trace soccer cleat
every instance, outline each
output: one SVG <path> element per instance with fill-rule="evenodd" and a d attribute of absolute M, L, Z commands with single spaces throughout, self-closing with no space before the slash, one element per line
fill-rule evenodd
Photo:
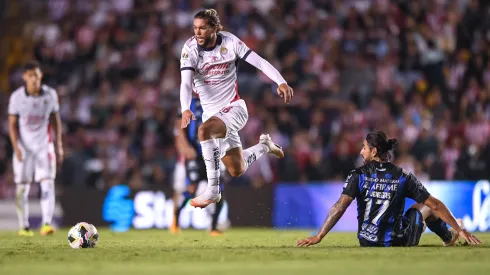
<path fill-rule="evenodd" d="M 28 229 L 21 229 L 23 230 L 19 230 L 18 233 L 19 236 L 25 236 L 30 237 L 34 236 L 34 232 L 32 230 Z"/>
<path fill-rule="evenodd" d="M 223 232 L 217 230 L 213 230 L 210 232 L 210 236 L 214 237 L 218 237 L 223 235 Z"/>
<path fill-rule="evenodd" d="M 455 229 L 451 228 L 449 230 L 452 236 L 451 241 L 447 242 L 443 242 L 443 245 L 447 247 L 456 245 L 456 243 L 459 238 L 459 234 Z M 456 219 L 457 222 L 460 227 L 460 228 L 464 229 L 464 227 L 462 219 Z"/>
<path fill-rule="evenodd" d="M 204 208 L 213 203 L 218 203 L 221 199 L 221 193 L 218 186 L 216 186 L 217 192 L 209 187 L 200 195 L 196 197 L 190 201 L 190 205 L 194 207 L 200 208 Z"/>
<path fill-rule="evenodd" d="M 55 231 L 54 227 L 48 224 L 43 225 L 40 229 L 40 234 L 43 236 L 51 235 L 55 233 Z"/>
<path fill-rule="evenodd" d="M 180 234 L 181 230 L 178 224 L 177 223 L 177 219 L 175 215 L 174 215 L 173 219 L 172 224 L 169 229 L 171 233 L 171 234 L 176 235 Z"/>
<path fill-rule="evenodd" d="M 278 146 L 280 145 L 274 143 L 270 137 L 269 134 L 262 134 L 260 137 L 259 142 L 262 144 L 266 145 L 269 149 L 269 153 L 273 154 L 274 155 L 278 158 L 282 158 L 284 157 L 284 153 L 281 146 Z"/>

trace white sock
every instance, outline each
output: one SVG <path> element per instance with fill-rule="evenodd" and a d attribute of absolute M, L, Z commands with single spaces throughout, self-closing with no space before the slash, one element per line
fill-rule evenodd
<path fill-rule="evenodd" d="M 29 219 L 28 196 L 30 188 L 30 184 L 28 183 L 26 184 L 17 184 L 16 187 L 16 207 L 19 225 L 19 228 L 22 229 L 29 227 Z"/>
<path fill-rule="evenodd" d="M 217 139 L 210 139 L 200 143 L 202 148 L 202 153 L 206 168 L 208 183 L 208 188 L 211 187 L 214 189 L 216 188 L 219 190 L 220 164 L 220 157 L 221 159 L 219 143 Z"/>
<path fill-rule="evenodd" d="M 41 189 L 41 200 L 42 220 L 42 224 L 51 224 L 54 212 L 55 204 L 55 194 L 54 181 L 50 179 L 45 179 L 40 182 Z"/>
<path fill-rule="evenodd" d="M 269 147 L 264 144 L 260 143 L 259 143 L 244 150 L 243 151 L 243 158 L 245 162 L 245 171 L 258 159 L 269 151 Z"/>

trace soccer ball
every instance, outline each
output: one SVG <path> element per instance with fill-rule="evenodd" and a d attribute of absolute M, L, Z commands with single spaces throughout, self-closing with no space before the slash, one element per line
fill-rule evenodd
<path fill-rule="evenodd" d="M 71 228 L 68 233 L 68 242 L 70 246 L 74 249 L 83 248 L 91 248 L 95 247 L 98 241 L 98 233 L 96 228 L 94 225 L 84 222 L 80 222 Z"/>

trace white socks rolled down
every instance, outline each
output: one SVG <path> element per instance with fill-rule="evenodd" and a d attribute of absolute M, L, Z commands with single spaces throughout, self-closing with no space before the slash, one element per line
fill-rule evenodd
<path fill-rule="evenodd" d="M 54 212 L 55 206 L 55 192 L 54 181 L 50 179 L 44 179 L 46 180 L 42 180 L 40 184 L 41 188 L 41 200 L 42 220 L 42 224 L 51 224 Z"/>
<path fill-rule="evenodd" d="M 203 158 L 205 163 L 208 181 L 208 189 L 211 188 L 211 190 L 219 192 L 220 165 L 221 154 L 219 144 L 217 139 L 210 139 L 199 143 L 201 144 Z"/>
<path fill-rule="evenodd" d="M 30 188 L 30 184 L 28 183 L 26 184 L 16 184 L 16 207 L 19 225 L 20 230 L 21 229 L 28 228 L 29 226 L 29 219 L 28 196 Z"/>
<path fill-rule="evenodd" d="M 243 151 L 243 156 L 245 163 L 245 171 L 258 159 L 269 151 L 269 147 L 264 144 L 260 143 L 259 143 L 244 150 Z"/>

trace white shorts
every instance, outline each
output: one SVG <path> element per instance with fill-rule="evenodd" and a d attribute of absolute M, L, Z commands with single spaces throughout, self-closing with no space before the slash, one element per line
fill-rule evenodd
<path fill-rule="evenodd" d="M 183 156 L 179 156 L 179 159 L 176 164 L 174 169 L 173 178 L 173 188 L 175 192 L 182 193 L 187 190 L 186 189 L 186 174 L 185 161 Z"/>
<path fill-rule="evenodd" d="M 240 99 L 236 101 L 231 103 L 223 108 L 217 113 L 212 115 L 222 120 L 226 126 L 226 135 L 224 138 L 218 139 L 220 144 L 221 154 L 221 158 L 225 156 L 227 151 L 238 147 L 242 147 L 242 145 L 238 132 L 240 130 L 245 126 L 248 120 L 248 111 L 244 100 Z"/>
<path fill-rule="evenodd" d="M 23 183 L 39 182 L 43 179 L 49 179 L 54 180 L 56 175 L 56 157 L 55 153 L 54 144 L 51 143 L 47 146 L 40 149 L 35 152 L 25 150 L 20 144 L 19 147 L 22 153 L 23 161 L 18 160 L 14 152 L 13 161 L 14 180 L 16 184 Z"/>

